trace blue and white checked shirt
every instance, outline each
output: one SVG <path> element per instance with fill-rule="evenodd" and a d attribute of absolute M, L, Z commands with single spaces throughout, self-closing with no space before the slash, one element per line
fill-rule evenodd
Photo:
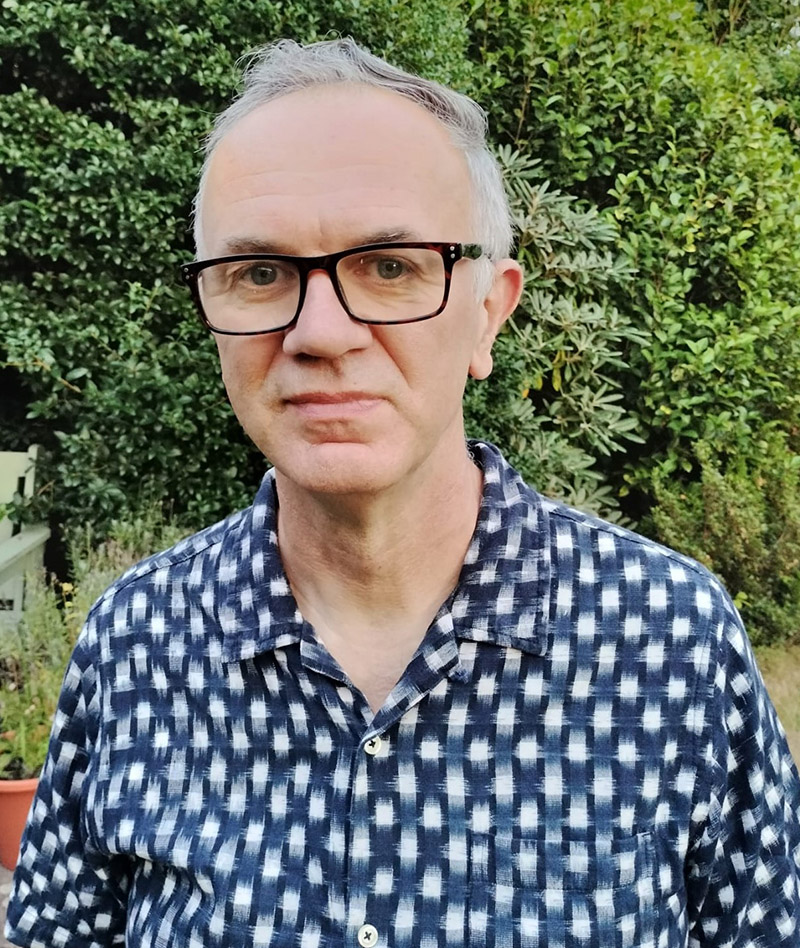
<path fill-rule="evenodd" d="M 137 948 L 243 948 L 536 946 L 540 948 L 774 948 L 800 945 L 800 782 L 735 610 L 717 582 L 700 566 L 643 538 L 541 498 L 485 443 L 471 447 L 486 476 L 479 521 L 457 588 L 436 618 L 402 679 L 375 716 L 300 615 L 281 567 L 277 546 L 274 480 L 268 473 L 252 507 L 132 568 L 94 606 L 66 677 L 50 751 L 24 840 L 9 913 L 7 936 L 21 945 L 74 948 L 128 944 Z"/>

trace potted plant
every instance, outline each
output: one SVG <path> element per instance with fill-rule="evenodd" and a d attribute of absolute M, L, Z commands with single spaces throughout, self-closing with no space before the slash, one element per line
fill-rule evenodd
<path fill-rule="evenodd" d="M 77 632 L 69 584 L 46 583 L 44 576 L 30 575 L 26 581 L 26 601 L 21 620 L 14 626 L 0 630 L 0 863 L 11 870 L 16 864 L 21 836 L 47 750 L 50 732 L 65 671 Z"/>

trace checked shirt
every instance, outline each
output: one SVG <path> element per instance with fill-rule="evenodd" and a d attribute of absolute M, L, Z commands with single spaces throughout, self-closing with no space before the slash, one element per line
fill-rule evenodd
<path fill-rule="evenodd" d="M 524 484 L 493 446 L 475 442 L 470 449 L 485 475 L 479 521 L 456 589 L 439 613 L 404 675 L 375 716 L 298 612 L 277 553 L 275 480 L 266 475 L 253 506 L 131 569 L 93 607 L 66 676 L 48 757 L 25 835 L 8 916 L 8 938 L 21 945 L 80 948 L 126 944 L 135 948 L 245 948 L 529 946 L 533 948 L 798 948 L 800 782 L 735 609 L 715 579 L 697 564 L 628 532 L 542 498 Z"/>

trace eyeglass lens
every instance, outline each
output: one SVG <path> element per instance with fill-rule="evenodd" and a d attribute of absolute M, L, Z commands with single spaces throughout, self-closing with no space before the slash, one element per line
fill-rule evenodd
<path fill-rule="evenodd" d="M 435 312 L 442 304 L 445 287 L 445 268 L 441 254 L 435 250 L 415 248 L 359 251 L 343 257 L 336 264 L 336 278 L 351 315 L 372 322 L 390 322 L 415 319 Z M 206 318 L 213 327 L 228 332 L 255 332 L 281 328 L 291 323 L 296 315 L 301 292 L 302 278 L 297 266 L 290 261 L 264 257 L 257 260 L 221 262 L 203 269 L 199 274 L 198 287 Z"/>

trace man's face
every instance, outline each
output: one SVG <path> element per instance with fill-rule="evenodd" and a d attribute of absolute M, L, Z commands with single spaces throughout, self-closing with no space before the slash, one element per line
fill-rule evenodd
<path fill-rule="evenodd" d="M 301 487 L 314 492 L 362 493 L 389 489 L 414 472 L 451 463 L 453 449 L 463 451 L 462 395 L 467 374 L 483 377 L 491 370 L 490 346 L 514 295 L 506 276 L 487 301 L 476 300 L 474 261 L 455 264 L 448 307 L 438 316 L 422 323 L 373 327 L 353 321 L 342 309 L 326 272 L 311 273 L 303 308 L 293 328 L 268 335 L 243 337 L 217 336 L 224 380 L 234 410 L 249 436 L 282 475 Z M 295 92 L 264 105 L 237 123 L 218 145 L 211 162 L 203 206 L 204 257 L 268 248 L 277 253 L 323 255 L 383 239 L 470 242 L 470 186 L 465 162 L 437 121 L 420 107 L 398 95 L 361 86 L 339 85 Z"/>

